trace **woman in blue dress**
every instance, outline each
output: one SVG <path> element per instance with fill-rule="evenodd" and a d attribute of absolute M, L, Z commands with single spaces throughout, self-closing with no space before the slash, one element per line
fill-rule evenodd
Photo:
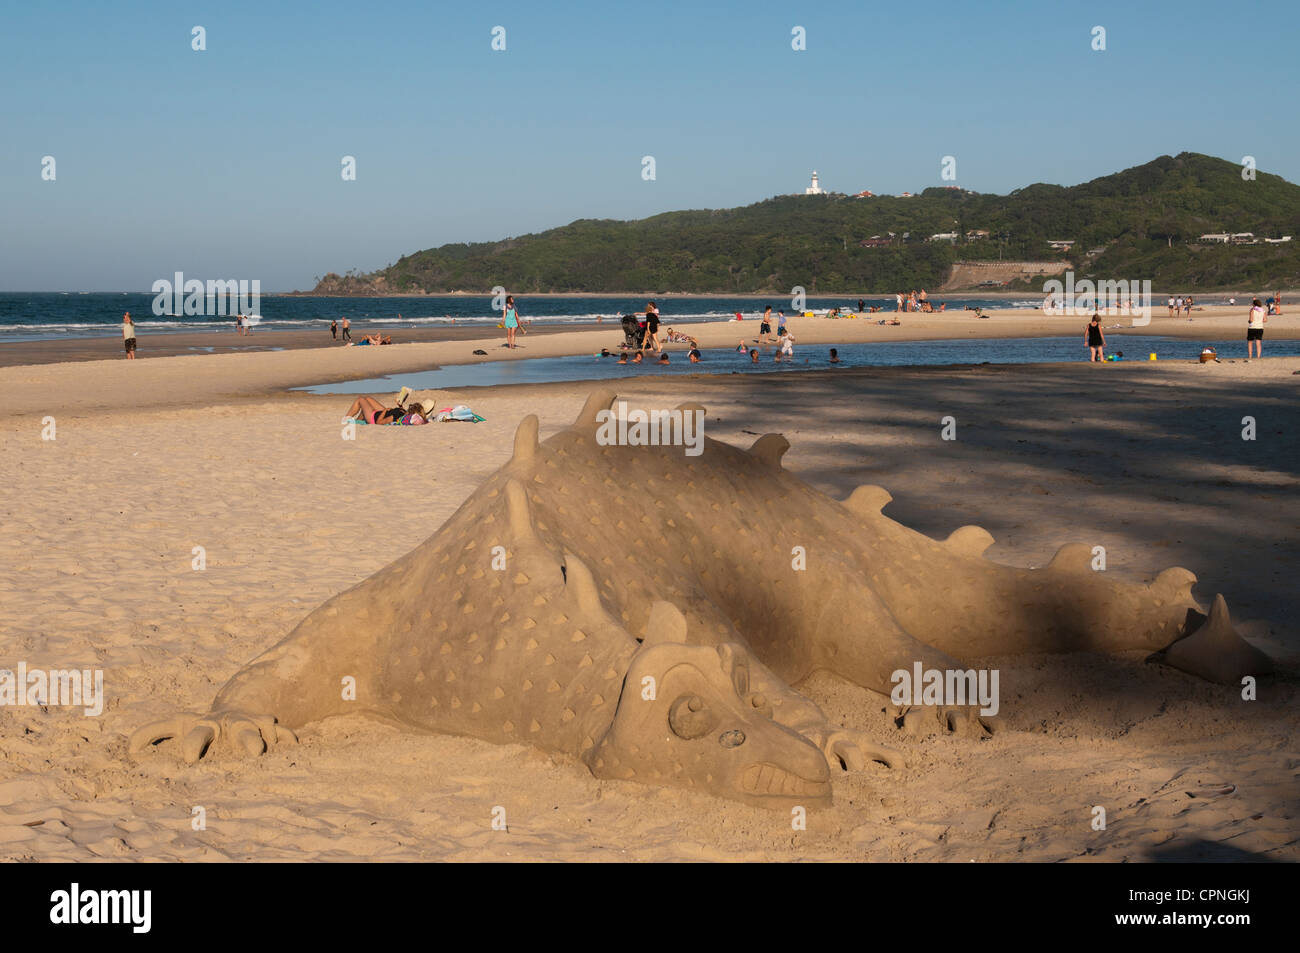
<path fill-rule="evenodd" d="M 517 328 L 520 326 L 513 296 L 507 296 L 503 313 L 503 323 L 506 330 L 507 344 L 508 349 L 516 347 L 515 340 Z"/>

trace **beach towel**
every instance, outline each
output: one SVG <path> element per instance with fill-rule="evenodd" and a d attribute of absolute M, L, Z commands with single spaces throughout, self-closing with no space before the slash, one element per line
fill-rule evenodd
<path fill-rule="evenodd" d="M 435 419 L 440 422 L 484 422 L 485 418 L 475 413 L 467 405 L 458 405 L 453 408 L 444 408 L 438 412 Z"/>

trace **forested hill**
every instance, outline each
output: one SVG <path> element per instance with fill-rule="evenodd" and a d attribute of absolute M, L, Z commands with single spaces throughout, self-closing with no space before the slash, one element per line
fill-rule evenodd
<path fill-rule="evenodd" d="M 914 197 L 782 196 L 735 209 L 671 212 L 636 221 L 580 220 L 565 226 L 496 242 L 447 245 L 414 253 L 373 274 L 325 275 L 314 294 L 376 294 L 406 292 L 486 291 L 497 284 L 516 292 L 703 293 L 784 292 L 799 284 L 812 293 L 890 293 L 903 288 L 942 286 L 955 260 L 1068 260 L 1077 274 L 1112 279 L 1151 279 L 1158 289 L 1274 288 L 1300 286 L 1300 241 L 1265 243 L 1263 238 L 1300 237 L 1300 187 L 1261 171 L 1244 180 L 1241 165 L 1200 154 L 1182 153 L 1071 187 L 1036 184 L 1000 196 L 933 187 Z M 1255 235 L 1256 244 L 1216 244 L 1199 241 L 1204 233 L 1248 233 Z M 1048 241 L 1074 241 L 1068 250 L 1052 249 Z M 929 240 L 937 233 L 957 233 L 957 240 Z"/>

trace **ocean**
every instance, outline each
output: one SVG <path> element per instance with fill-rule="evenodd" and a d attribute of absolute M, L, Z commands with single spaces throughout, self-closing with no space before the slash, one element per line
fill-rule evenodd
<path fill-rule="evenodd" d="M 172 332 L 231 331 L 235 325 L 233 316 L 154 315 L 152 293 L 5 292 L 0 293 L 0 342 L 119 335 L 123 311 L 129 311 L 144 335 Z M 496 327 L 500 314 L 492 311 L 490 295 L 406 297 L 309 297 L 263 294 L 260 301 L 261 318 L 258 330 L 307 330 L 327 328 L 331 320 L 349 317 L 354 331 L 457 324 Z M 583 324 L 644 308 L 646 298 L 622 295 L 591 297 L 517 297 L 521 317 L 539 324 Z M 664 326 L 731 318 L 738 310 L 748 318 L 760 315 L 765 304 L 790 311 L 790 298 L 773 296 L 769 299 L 720 297 L 658 300 Z M 1017 299 L 978 297 L 935 297 L 933 302 L 946 302 L 949 311 L 970 307 L 1034 309 L 1041 305 L 1041 296 Z M 808 297 L 807 309 L 856 308 L 857 297 Z M 863 297 L 864 303 L 894 310 L 894 297 Z"/>

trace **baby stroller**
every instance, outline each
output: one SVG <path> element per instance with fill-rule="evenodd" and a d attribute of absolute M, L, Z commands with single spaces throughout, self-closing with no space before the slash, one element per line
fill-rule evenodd
<path fill-rule="evenodd" d="M 641 347 L 641 341 L 639 325 L 637 318 L 634 314 L 628 314 L 621 317 L 621 323 L 625 336 L 625 340 L 622 347 L 628 349 L 635 349 Z"/>

